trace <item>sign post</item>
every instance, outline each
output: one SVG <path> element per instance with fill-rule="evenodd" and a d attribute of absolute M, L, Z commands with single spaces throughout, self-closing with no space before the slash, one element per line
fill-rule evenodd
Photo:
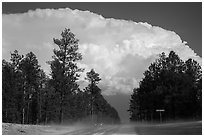
<path fill-rule="evenodd" d="M 160 123 L 162 123 L 162 112 L 166 111 L 163 109 L 158 109 L 155 111 L 160 113 Z"/>

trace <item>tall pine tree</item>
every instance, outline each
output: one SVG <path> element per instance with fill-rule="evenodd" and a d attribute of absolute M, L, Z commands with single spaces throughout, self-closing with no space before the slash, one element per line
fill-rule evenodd
<path fill-rule="evenodd" d="M 23 123 L 36 123 L 37 121 L 37 115 L 38 111 L 37 106 L 38 106 L 37 95 L 39 91 L 39 84 L 40 70 L 40 66 L 38 63 L 38 61 L 36 56 L 33 52 L 29 52 L 31 53 L 26 54 L 25 58 L 22 59 L 19 69 L 21 70 L 23 79 L 23 120 L 24 118 Z"/>
<path fill-rule="evenodd" d="M 87 72 L 87 77 L 84 79 L 88 80 L 89 84 L 88 85 L 85 89 L 85 93 L 84 93 L 89 99 L 87 103 L 89 104 L 87 108 L 90 113 L 87 113 L 91 115 L 91 119 L 93 123 L 113 123 L 119 123 L 120 121 L 120 119 L 117 112 L 104 98 L 101 94 L 101 90 L 98 86 L 98 85 L 101 80 L 98 73 L 95 72 L 92 68 L 90 72 Z"/>
<path fill-rule="evenodd" d="M 81 60 L 82 59 L 82 55 L 78 51 L 78 42 L 79 40 L 75 38 L 75 35 L 69 30 L 71 29 L 65 29 L 61 34 L 62 39 L 53 39 L 55 44 L 58 46 L 58 49 L 54 49 L 54 53 L 53 60 L 49 62 L 51 69 L 52 83 L 56 93 L 58 93 L 59 97 L 59 122 L 62 123 L 65 109 L 68 109 L 65 105 L 66 103 L 66 106 L 69 106 L 69 102 L 70 98 L 71 97 L 73 92 L 78 89 L 78 85 L 76 82 L 79 76 L 79 72 L 84 71 L 78 67 L 76 62 Z M 68 115 L 70 114 L 65 113 Z"/>
<path fill-rule="evenodd" d="M 90 112 L 92 120 L 93 121 L 94 112 L 97 111 L 93 108 L 95 108 L 94 103 L 95 105 L 97 95 L 100 94 L 101 90 L 97 85 L 101 79 L 99 76 L 100 75 L 93 70 L 95 69 L 91 69 L 91 71 L 86 73 L 87 77 L 85 79 L 89 81 L 87 82 L 91 83 L 87 86 L 89 87 L 86 87 L 85 91 L 88 92 L 89 96 L 90 94 Z"/>

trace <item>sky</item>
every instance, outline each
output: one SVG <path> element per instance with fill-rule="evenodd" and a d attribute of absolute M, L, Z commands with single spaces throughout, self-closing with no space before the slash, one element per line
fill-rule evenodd
<path fill-rule="evenodd" d="M 50 60 L 53 53 L 53 48 L 58 48 L 53 42 L 53 38 L 59 38 L 62 31 L 66 28 L 70 28 L 79 40 L 79 49 L 84 59 L 77 64 L 86 69 L 81 75 L 79 84 L 82 89 L 87 83 L 84 79 L 86 72 L 93 68 L 100 74 L 102 80 L 99 86 L 102 90 L 102 93 L 109 103 L 117 109 L 123 122 L 128 120 L 128 114 L 127 112 L 129 100 L 133 88 L 138 87 L 139 83 L 143 76 L 143 73 L 153 61 L 157 58 L 160 53 L 164 52 L 168 55 L 169 51 L 174 50 L 180 57 L 184 61 L 189 58 L 193 58 L 201 64 L 202 50 L 202 10 L 201 3 L 139 3 L 136 2 L 132 3 L 2 3 L 2 10 L 3 14 L 2 19 L 2 58 L 8 60 L 11 52 L 17 49 L 20 54 L 25 54 L 31 51 L 35 53 L 41 66 L 48 75 L 50 71 L 49 66 L 46 62 Z"/>

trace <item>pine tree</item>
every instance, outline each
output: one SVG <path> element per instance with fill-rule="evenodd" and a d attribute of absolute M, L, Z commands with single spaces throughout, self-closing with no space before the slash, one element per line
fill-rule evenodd
<path fill-rule="evenodd" d="M 10 61 L 12 62 L 8 62 L 4 60 L 2 62 L 2 104 L 3 110 L 2 108 L 3 116 L 3 121 L 6 122 L 12 122 L 21 123 L 22 119 L 21 117 L 22 101 L 22 75 L 20 70 L 19 69 L 19 65 L 23 57 L 22 55 L 19 55 L 17 50 L 15 50 L 12 54 L 11 52 L 11 57 Z"/>
<path fill-rule="evenodd" d="M 3 122 L 14 122 L 15 117 L 12 117 L 16 114 L 14 114 L 15 112 L 13 109 L 16 107 L 15 104 L 16 101 L 14 97 L 15 92 L 14 94 L 16 88 L 15 87 L 14 74 L 14 70 L 11 63 L 7 62 L 4 59 L 2 62 L 2 116 Z M 14 113 L 12 113 L 13 111 Z"/>
<path fill-rule="evenodd" d="M 37 118 L 36 116 L 38 112 L 37 113 L 37 108 L 33 109 L 35 108 L 30 109 L 30 105 L 37 107 L 37 99 L 36 101 L 38 90 L 39 92 L 39 83 L 38 83 L 40 72 L 40 66 L 39 66 L 37 58 L 34 53 L 30 52 L 31 53 L 26 54 L 25 58 L 23 58 L 19 66 L 20 69 L 22 73 L 23 81 L 23 107 L 24 105 L 23 109 L 24 121 L 27 121 L 22 123 L 28 123 L 33 122 L 31 123 L 36 123 Z M 31 111 L 31 110 L 35 110 L 36 111 Z M 31 118 L 34 117 L 36 118 Z"/>
<path fill-rule="evenodd" d="M 101 79 L 99 76 L 100 75 L 93 70 L 95 69 L 91 69 L 91 71 L 89 72 L 87 72 L 87 77 L 84 79 L 89 80 L 87 81 L 91 83 L 87 86 L 89 87 L 86 87 L 86 92 L 88 92 L 90 96 L 90 112 L 92 120 L 93 123 L 94 110 L 95 112 L 94 107 L 95 99 L 97 94 L 100 94 L 101 90 L 100 89 L 97 85 Z"/>
<path fill-rule="evenodd" d="M 88 104 L 90 104 L 89 107 L 87 107 L 90 112 L 92 122 L 93 122 L 102 123 L 100 122 L 107 123 L 119 123 L 120 121 L 120 119 L 116 110 L 109 104 L 108 103 L 101 94 L 101 90 L 98 86 L 99 83 L 101 79 L 99 76 L 100 75 L 93 70 L 92 68 L 90 72 L 87 72 L 87 77 L 84 79 L 88 80 L 89 84 L 88 85 L 85 89 L 85 94 L 88 95 L 89 100 Z M 96 119 L 93 118 L 96 117 Z"/>
<path fill-rule="evenodd" d="M 68 109 L 69 108 L 65 108 L 65 102 L 66 104 L 68 99 L 69 101 L 69 97 L 71 97 L 73 92 L 78 89 L 78 85 L 76 82 L 79 76 L 79 72 L 83 72 L 83 69 L 78 68 L 77 64 L 76 62 L 81 60 L 82 59 L 82 55 L 78 51 L 78 42 L 79 40 L 75 38 L 75 35 L 69 30 L 71 29 L 65 29 L 61 34 L 62 38 L 60 39 L 53 39 L 55 44 L 58 46 L 58 49 L 54 49 L 54 53 L 53 60 L 49 62 L 51 69 L 52 83 L 56 92 L 59 93 L 59 122 L 62 123 L 63 121 L 64 109 Z M 69 102 L 67 105 L 69 106 Z"/>
<path fill-rule="evenodd" d="M 36 97 L 37 101 L 37 107 L 38 111 L 37 120 L 36 122 L 39 123 L 43 121 L 42 117 L 43 109 L 42 110 L 43 106 L 43 100 L 45 99 L 44 95 L 45 97 L 46 88 L 46 84 L 48 80 L 48 78 L 44 71 L 42 70 L 44 69 L 40 69 L 39 72 L 39 76 L 37 81 L 39 86 L 39 90 L 37 92 L 37 99 Z"/>

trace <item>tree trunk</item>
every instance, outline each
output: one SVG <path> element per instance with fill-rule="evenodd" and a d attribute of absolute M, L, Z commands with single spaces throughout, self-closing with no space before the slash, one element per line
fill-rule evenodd
<path fill-rule="evenodd" d="M 39 112 L 37 119 L 38 119 L 38 122 L 41 122 L 41 96 L 40 92 L 42 91 L 39 90 L 38 98 Z M 41 88 L 42 90 L 42 87 Z"/>
<path fill-rule="evenodd" d="M 91 120 L 93 124 L 94 122 L 93 118 L 94 116 L 93 103 L 93 94 L 91 97 Z"/>
<path fill-rule="evenodd" d="M 5 113 L 6 120 L 4 121 L 8 122 L 8 116 L 7 112 L 8 114 L 7 109 L 6 107 L 6 115 Z"/>
<path fill-rule="evenodd" d="M 63 122 L 63 94 L 61 92 L 61 96 L 60 107 L 60 114 L 59 121 L 61 125 Z"/>
<path fill-rule="evenodd" d="M 44 125 L 47 124 L 47 109 L 45 105 L 45 114 Z"/>
<path fill-rule="evenodd" d="M 27 119 L 26 121 L 28 125 L 29 123 L 29 102 L 28 100 L 27 109 L 27 118 L 26 116 Z"/>
<path fill-rule="evenodd" d="M 46 113 L 45 116 L 46 114 L 45 119 L 45 124 L 49 123 L 48 122 L 47 118 L 48 120 L 47 115 L 47 111 Z"/>
<path fill-rule="evenodd" d="M 151 112 L 151 122 L 153 122 L 153 112 Z"/>
<path fill-rule="evenodd" d="M 61 93 L 61 97 L 60 110 L 60 124 L 64 123 L 63 122 L 63 99 L 65 92 L 65 87 L 64 86 L 66 85 L 63 85 L 63 87 Z M 64 50 L 63 64 L 63 69 L 62 67 L 63 71 L 63 76 L 65 76 L 65 72 L 66 58 L 67 45 L 65 45 Z"/>
<path fill-rule="evenodd" d="M 23 108 L 23 114 L 22 118 L 23 116 L 22 120 L 22 124 L 25 124 L 25 108 Z"/>
<path fill-rule="evenodd" d="M 60 107 L 60 114 L 59 121 L 61 125 L 63 122 L 63 110 L 61 105 Z"/>
<path fill-rule="evenodd" d="M 23 117 L 22 115 L 23 119 L 22 117 L 22 123 L 25 124 L 25 93 L 26 95 L 25 88 L 25 80 L 23 83 Z"/>

